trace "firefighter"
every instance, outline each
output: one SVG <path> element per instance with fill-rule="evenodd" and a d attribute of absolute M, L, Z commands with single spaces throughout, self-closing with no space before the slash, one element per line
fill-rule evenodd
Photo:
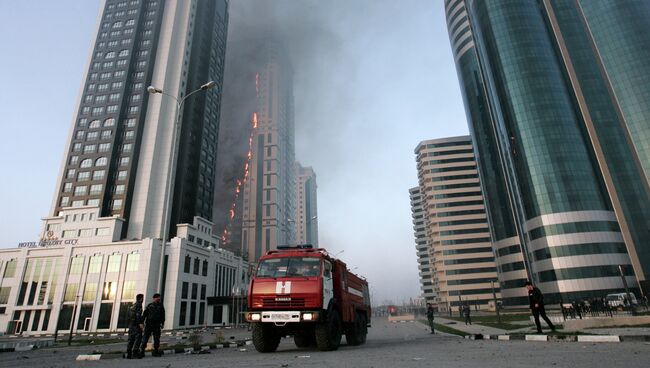
<path fill-rule="evenodd" d="M 129 327 L 128 334 L 128 340 L 126 356 L 127 359 L 138 358 L 142 358 L 140 351 L 143 329 L 143 294 L 138 294 L 136 297 L 136 301 L 129 309 L 129 319 L 128 323 Z"/>
<path fill-rule="evenodd" d="M 434 327 L 434 311 L 433 307 L 431 303 L 427 303 L 427 309 L 426 313 L 429 325 L 431 329 L 431 334 L 435 334 Z"/>
<path fill-rule="evenodd" d="M 161 295 L 157 293 L 153 295 L 153 302 L 148 304 L 143 313 L 144 327 L 144 336 L 140 350 L 140 354 L 144 357 L 144 351 L 149 339 L 153 334 L 154 346 L 154 350 L 151 356 L 158 357 L 162 355 L 159 350 L 160 342 L 161 328 L 163 327 L 165 320 L 165 311 L 161 301 Z"/>

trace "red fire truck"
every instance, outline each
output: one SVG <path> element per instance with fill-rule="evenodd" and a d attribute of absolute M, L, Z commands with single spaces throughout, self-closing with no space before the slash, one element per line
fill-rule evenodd
<path fill-rule="evenodd" d="M 357 345 L 365 343 L 371 315 L 370 297 L 367 281 L 349 271 L 345 263 L 330 256 L 325 249 L 314 249 L 308 245 L 288 247 L 278 247 L 278 250 L 269 251 L 260 258 L 256 272 L 251 282 L 247 298 L 248 308 L 245 319 L 252 323 L 253 344 L 258 352 L 272 352 L 276 350 L 282 337 L 293 335 L 296 346 L 305 347 L 316 345 L 319 350 L 328 351 L 337 349 L 344 333 L 348 345 Z"/>

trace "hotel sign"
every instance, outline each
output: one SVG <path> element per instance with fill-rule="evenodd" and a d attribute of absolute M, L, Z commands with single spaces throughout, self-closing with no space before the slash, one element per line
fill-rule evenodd
<path fill-rule="evenodd" d="M 65 239 L 59 239 L 55 237 L 53 231 L 47 231 L 46 236 L 38 241 L 26 242 L 22 242 L 18 243 L 18 248 L 30 248 L 49 247 L 69 245 L 76 245 L 79 239 L 75 238 Z"/>

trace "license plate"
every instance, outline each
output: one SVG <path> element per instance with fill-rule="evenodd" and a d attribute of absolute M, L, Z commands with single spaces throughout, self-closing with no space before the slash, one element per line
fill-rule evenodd
<path fill-rule="evenodd" d="M 262 312 L 262 322 L 300 322 L 300 312 L 289 312 L 279 311 L 277 312 Z"/>

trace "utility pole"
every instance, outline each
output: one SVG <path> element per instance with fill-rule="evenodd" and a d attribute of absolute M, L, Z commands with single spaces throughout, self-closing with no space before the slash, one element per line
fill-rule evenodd
<path fill-rule="evenodd" d="M 500 313 L 495 290 L 494 285 L 494 281 L 491 281 L 491 285 L 493 297 L 493 302 L 494 300 L 495 307 L 498 323 L 501 323 Z"/>

